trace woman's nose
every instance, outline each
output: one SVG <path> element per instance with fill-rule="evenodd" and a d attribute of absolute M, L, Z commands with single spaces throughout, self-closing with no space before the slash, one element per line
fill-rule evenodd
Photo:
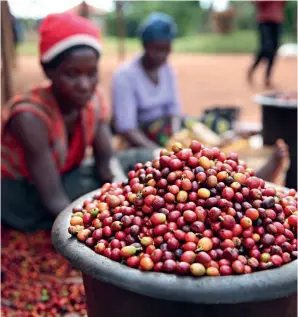
<path fill-rule="evenodd" d="M 90 79 L 86 76 L 80 76 L 77 84 L 77 89 L 81 91 L 86 91 L 90 90 L 91 84 L 91 83 Z"/>

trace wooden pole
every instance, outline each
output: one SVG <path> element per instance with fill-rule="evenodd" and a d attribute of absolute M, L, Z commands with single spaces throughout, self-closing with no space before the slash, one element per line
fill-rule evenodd
<path fill-rule="evenodd" d="M 123 61 L 125 58 L 126 53 L 125 48 L 125 27 L 123 9 L 124 1 L 120 1 L 116 0 L 116 8 L 117 16 L 118 36 L 118 57 L 119 61 Z"/>
<path fill-rule="evenodd" d="M 87 5 L 86 1 L 83 1 L 80 5 L 80 10 L 79 8 L 80 13 L 79 13 L 81 16 L 86 18 L 89 19 L 90 15 L 88 3 Z"/>
<path fill-rule="evenodd" d="M 15 56 L 15 48 L 13 36 L 12 24 L 10 12 L 9 7 L 7 1 L 1 1 L 1 46 L 2 50 L 1 59 L 1 100 L 3 105 L 6 102 L 12 97 L 13 89 L 12 76 L 13 60 Z"/>

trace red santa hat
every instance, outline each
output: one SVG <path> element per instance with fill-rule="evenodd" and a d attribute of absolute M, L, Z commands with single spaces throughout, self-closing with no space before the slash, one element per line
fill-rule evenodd
<path fill-rule="evenodd" d="M 100 53 L 102 49 L 102 40 L 99 28 L 93 23 L 87 19 L 73 14 L 65 13 L 60 14 L 49 14 L 42 22 L 39 29 L 40 37 L 39 47 L 40 53 L 40 58 L 41 62 L 46 63 L 51 61 L 59 54 L 72 47 L 79 45 L 86 45 L 91 47 Z"/>

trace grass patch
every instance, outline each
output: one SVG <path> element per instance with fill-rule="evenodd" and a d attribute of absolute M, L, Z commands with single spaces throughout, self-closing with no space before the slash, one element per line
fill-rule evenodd
<path fill-rule="evenodd" d="M 216 33 L 206 34 L 199 34 L 195 36 L 186 37 L 182 38 L 176 40 L 175 45 L 175 51 L 179 52 L 190 53 L 204 53 L 208 54 L 223 53 L 251 53 L 255 52 L 258 46 L 258 33 L 254 31 L 236 31 L 229 34 L 220 34 Z M 288 35 L 283 35 L 282 43 L 289 42 L 297 42 L 294 38 Z"/>
<path fill-rule="evenodd" d="M 195 36 L 188 37 L 177 39 L 175 45 L 175 49 L 177 52 L 200 53 L 213 53 L 211 54 L 220 53 L 250 53 L 255 51 L 257 46 L 257 37 L 255 32 L 247 31 L 235 32 L 228 34 L 220 34 L 216 33 L 206 34 L 198 34 Z"/>
<path fill-rule="evenodd" d="M 17 46 L 17 53 L 18 55 L 27 56 L 35 56 L 39 53 L 38 52 L 37 42 L 36 42 L 27 41 L 22 43 Z"/>
<path fill-rule="evenodd" d="M 178 52 L 185 53 L 204 53 L 208 54 L 223 53 L 252 53 L 257 49 L 258 41 L 258 36 L 256 31 L 236 31 L 230 34 L 206 33 L 180 38 L 175 41 L 174 51 Z M 36 56 L 38 52 L 37 42 L 24 42 L 18 46 L 18 54 L 25 56 Z M 116 55 L 118 51 L 118 41 L 116 37 L 106 37 L 104 40 L 104 55 Z M 140 42 L 136 39 L 125 39 L 126 53 L 133 53 L 140 50 Z M 284 35 L 282 41 L 285 42 L 289 41 L 293 42 L 293 40 L 290 36 Z"/>

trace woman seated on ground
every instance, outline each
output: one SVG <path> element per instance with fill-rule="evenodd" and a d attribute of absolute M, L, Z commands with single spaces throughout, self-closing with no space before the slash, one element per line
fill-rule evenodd
<path fill-rule="evenodd" d="M 181 108 L 176 85 L 176 79 L 171 66 L 167 63 L 167 59 L 171 51 L 172 42 L 176 34 L 176 25 L 170 16 L 160 13 L 152 13 L 141 26 L 140 30 L 140 34 L 144 50 L 143 54 L 137 57 L 131 61 L 121 66 L 116 72 L 113 79 L 112 91 L 113 103 L 113 123 L 116 131 L 126 138 L 129 144 L 136 147 L 154 148 L 165 144 L 166 140 L 160 139 L 158 135 L 150 136 L 150 125 L 161 118 L 169 124 L 168 129 L 164 129 L 169 135 L 175 132 L 178 127 L 174 127 L 175 117 L 179 117 Z"/>
<path fill-rule="evenodd" d="M 107 123 L 108 115 L 107 107 L 103 100 L 100 92 L 96 87 L 98 83 L 98 66 L 102 45 L 99 31 L 93 23 L 81 17 L 68 14 L 53 14 L 45 18 L 40 27 L 40 61 L 44 72 L 51 84 L 45 87 L 38 87 L 23 95 L 17 96 L 10 101 L 2 111 L 2 125 L 1 164 L 2 224 L 24 231 L 31 231 L 50 228 L 55 217 L 61 211 L 73 200 L 90 191 L 99 188 L 103 182 L 125 179 L 124 173 L 113 152 L 111 134 Z M 124 168 L 139 161 L 151 159 L 152 152 L 124 152 L 118 155 Z M 82 164 L 87 146 L 93 146 L 95 164 Z"/>
<path fill-rule="evenodd" d="M 143 53 L 135 58 L 131 61 L 120 66 L 118 70 L 115 72 L 112 85 L 113 123 L 115 129 L 132 147 L 149 148 L 149 149 L 164 146 L 172 135 L 184 126 L 175 75 L 171 67 L 167 62 L 172 47 L 172 43 L 176 35 L 177 26 L 171 17 L 162 13 L 152 13 L 144 22 L 140 28 L 140 35 L 143 48 Z M 283 164 L 283 159 L 287 159 L 288 155 L 288 150 L 286 145 L 283 141 L 279 141 L 276 145 L 274 152 L 268 162 L 259 172 L 259 176 L 264 178 L 268 181 L 272 181 L 275 173 L 280 169 Z"/>

